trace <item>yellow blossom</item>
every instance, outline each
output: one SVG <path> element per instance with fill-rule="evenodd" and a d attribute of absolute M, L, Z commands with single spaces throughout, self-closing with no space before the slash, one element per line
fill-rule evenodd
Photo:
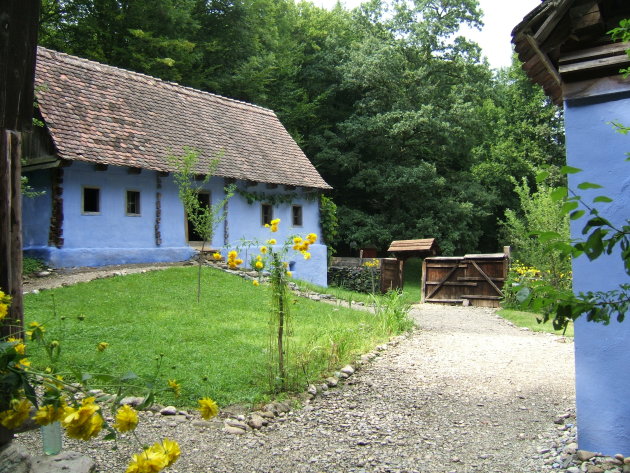
<path fill-rule="evenodd" d="M 168 464 L 169 460 L 163 451 L 157 451 L 150 447 L 141 453 L 133 455 L 132 460 L 125 473 L 157 473 L 164 469 Z"/>
<path fill-rule="evenodd" d="M 103 420 L 101 416 L 98 412 L 99 406 L 94 403 L 95 399 L 93 396 L 83 399 L 82 404 L 79 408 L 65 407 L 65 416 L 62 422 L 68 436 L 77 439 L 88 440 L 98 435 L 102 428 Z"/>
<path fill-rule="evenodd" d="M 268 248 L 266 246 L 262 246 L 260 249 L 260 251 L 262 254 L 266 254 L 268 252 Z"/>
<path fill-rule="evenodd" d="M 6 316 L 8 312 L 8 305 L 3 303 L 0 303 L 0 320 L 4 319 Z"/>
<path fill-rule="evenodd" d="M 137 427 L 138 423 L 138 412 L 128 405 L 123 405 L 117 410 L 116 417 L 116 421 L 113 425 L 119 432 L 123 432 L 132 431 Z"/>
<path fill-rule="evenodd" d="M 257 255 L 256 258 L 257 261 L 262 261 L 262 257 L 261 255 Z"/>
<path fill-rule="evenodd" d="M 99 352 L 103 352 L 109 345 L 109 343 L 105 342 L 101 342 L 97 344 L 97 348 Z"/>
<path fill-rule="evenodd" d="M 256 269 L 263 269 L 264 265 L 265 264 L 261 261 L 256 261 L 255 266 Z"/>
<path fill-rule="evenodd" d="M 233 250 L 228 253 L 228 259 L 234 259 L 236 258 L 238 254 L 237 251 Z"/>
<path fill-rule="evenodd" d="M 300 245 L 298 244 L 302 243 L 303 239 L 301 237 L 297 236 L 293 238 L 293 243 L 297 245 Z"/>
<path fill-rule="evenodd" d="M 37 424 L 42 425 L 47 425 L 54 422 L 62 420 L 64 416 L 65 412 L 64 407 L 60 406 L 58 407 L 51 404 L 47 404 L 39 407 L 39 408 L 33 418 Z"/>
<path fill-rule="evenodd" d="M 257 280 L 253 280 L 253 285 L 257 287 L 260 285 L 259 281 Z"/>
<path fill-rule="evenodd" d="M 150 449 L 150 450 L 164 454 L 167 458 L 167 462 L 166 467 L 171 466 L 179 457 L 181 453 L 180 448 L 177 442 L 166 438 L 160 442 L 156 442 Z"/>
<path fill-rule="evenodd" d="M 13 347 L 16 353 L 21 355 L 25 355 L 25 346 L 22 339 L 18 338 L 11 337 L 6 340 L 10 343 L 14 343 Z"/>
<path fill-rule="evenodd" d="M 212 254 L 214 261 L 218 261 L 222 259 L 222 255 L 218 252 L 216 252 Z"/>
<path fill-rule="evenodd" d="M 198 401 L 200 406 L 199 410 L 200 410 L 201 415 L 204 419 L 208 420 L 213 417 L 215 417 L 218 413 L 219 409 L 215 401 L 209 398 L 203 398 Z"/>
<path fill-rule="evenodd" d="M 276 245 L 277 243 L 276 239 L 271 239 L 267 240 L 267 242 L 269 245 Z"/>
<path fill-rule="evenodd" d="M 278 226 L 276 225 L 272 225 L 270 229 L 271 232 L 277 232 L 278 230 Z"/>
<path fill-rule="evenodd" d="M 277 219 L 275 219 L 271 220 L 270 224 L 273 226 L 274 225 L 278 226 L 281 221 L 279 218 Z"/>
<path fill-rule="evenodd" d="M 287 271 L 286 274 L 288 277 L 292 277 L 292 273 L 291 271 Z"/>
<path fill-rule="evenodd" d="M 26 358 L 22 358 L 24 359 L 20 359 L 16 365 L 16 367 L 22 369 L 27 368 L 31 365 L 31 361 Z"/>
<path fill-rule="evenodd" d="M 10 430 L 14 430 L 23 424 L 25 420 L 29 417 L 30 409 L 32 405 L 30 401 L 26 399 L 13 399 L 10 404 L 10 408 L 6 411 L 0 412 L 0 425 L 1 425 Z"/>
<path fill-rule="evenodd" d="M 314 244 L 318 238 L 316 234 L 312 233 L 309 233 L 306 238 L 311 244 Z"/>
<path fill-rule="evenodd" d="M 243 264 L 243 260 L 239 258 L 235 260 L 235 264 L 238 265 L 239 265 Z"/>
<path fill-rule="evenodd" d="M 304 253 L 303 251 L 303 256 L 305 260 L 309 260 L 311 257 L 311 253 L 305 251 Z"/>
<path fill-rule="evenodd" d="M 174 393 L 176 397 L 179 397 L 181 388 L 180 384 L 175 381 L 177 380 L 168 380 L 168 383 L 169 387 Z"/>

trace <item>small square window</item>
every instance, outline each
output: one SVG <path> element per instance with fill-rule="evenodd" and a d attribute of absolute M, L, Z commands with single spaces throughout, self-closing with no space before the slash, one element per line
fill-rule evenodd
<path fill-rule="evenodd" d="M 100 189 L 91 187 L 83 187 L 82 212 L 85 214 L 96 214 L 100 213 Z"/>
<path fill-rule="evenodd" d="M 292 208 L 292 226 L 295 227 L 302 227 L 303 223 L 303 221 L 302 206 L 298 205 L 293 205 Z"/>
<path fill-rule="evenodd" d="M 129 191 L 129 189 L 126 193 L 126 214 L 133 216 L 140 216 L 140 191 Z"/>
<path fill-rule="evenodd" d="M 273 208 L 271 204 L 262 203 L 261 208 L 262 225 L 270 224 L 273 219 Z"/>

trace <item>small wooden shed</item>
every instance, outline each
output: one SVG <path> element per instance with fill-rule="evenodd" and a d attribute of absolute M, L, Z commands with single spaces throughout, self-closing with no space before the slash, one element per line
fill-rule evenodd
<path fill-rule="evenodd" d="M 503 295 L 502 287 L 507 277 L 509 262 L 509 246 L 503 253 L 487 254 L 469 254 L 462 257 L 438 257 L 426 258 L 423 263 L 422 288 L 422 296 L 423 302 L 430 303 L 461 304 L 488 307 L 498 307 Z"/>

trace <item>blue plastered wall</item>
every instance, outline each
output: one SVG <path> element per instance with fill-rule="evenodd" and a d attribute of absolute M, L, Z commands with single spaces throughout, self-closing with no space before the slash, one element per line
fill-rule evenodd
<path fill-rule="evenodd" d="M 322 286 L 327 286 L 327 247 L 321 242 L 321 234 L 319 204 L 319 194 L 305 194 L 300 188 L 293 190 L 287 190 L 282 186 L 269 190 L 264 183 L 245 188 L 241 182 L 238 187 L 246 192 L 260 196 L 278 194 L 292 197 L 285 202 L 273 204 L 273 218 L 281 220 L 277 233 L 273 233 L 262 224 L 262 205 L 266 200 L 254 200 L 250 202 L 237 193 L 229 203 L 228 221 L 229 235 L 227 249 L 242 247 L 241 255 L 247 263 L 252 256 L 259 254 L 259 244 L 265 244 L 271 237 L 277 241 L 276 250 L 288 240 L 295 235 L 303 237 L 310 233 L 315 233 L 319 238 L 316 244 L 310 246 L 309 251 L 311 258 L 306 261 L 300 253 L 290 249 L 287 253 L 285 260 L 290 266 L 293 277 Z M 292 205 L 298 205 L 302 207 L 302 225 L 296 228 L 292 224 Z M 242 243 L 241 238 L 256 244 L 249 245 Z"/>
<path fill-rule="evenodd" d="M 630 456 L 630 313 L 622 324 L 614 320 L 608 326 L 587 322 L 583 316 L 575 324 L 576 393 L 579 448 L 611 455 L 618 453 Z M 630 215 L 630 163 L 626 162 L 626 153 L 630 152 L 630 137 L 616 133 L 610 122 L 616 121 L 630 126 L 630 92 L 565 102 L 565 119 L 567 146 L 567 163 L 584 171 L 569 176 L 569 187 L 576 190 L 589 205 L 597 195 L 606 195 L 615 201 L 611 204 L 596 204 L 602 216 L 620 227 Z M 609 256 L 605 255 L 592 262 L 582 255 L 573 261 L 574 291 L 608 291 L 630 281 L 618 252 Z M 586 217 L 571 224 L 571 233 L 574 238 L 581 238 Z M 577 184 L 586 181 L 603 185 L 603 189 L 580 191 Z"/>
<path fill-rule="evenodd" d="M 103 171 L 98 171 L 89 163 L 76 162 L 64 169 L 63 184 L 63 246 L 59 248 L 48 246 L 48 236 L 52 211 L 51 186 L 51 170 L 35 171 L 28 174 L 32 188 L 45 193 L 37 197 L 23 199 L 24 247 L 26 254 L 41 258 L 54 267 L 97 266 L 118 264 L 183 261 L 190 258 L 195 252 L 187 243 L 185 214 L 172 175 L 158 178 L 157 172 L 145 170 L 138 174 L 129 174 L 128 168 L 112 166 Z M 318 194 L 311 194 L 309 198 L 301 188 L 288 190 L 281 186 L 270 190 L 263 184 L 246 188 L 243 182 L 237 182 L 242 189 L 267 195 L 283 194 L 291 200 L 273 205 L 273 217 L 282 219 L 278 233 L 272 233 L 262 225 L 261 201 L 249 202 L 240 194 L 235 194 L 228 203 L 226 222 L 217 224 L 210 247 L 226 252 L 239 247 L 246 262 L 258 253 L 259 245 L 274 237 L 280 245 L 293 235 L 320 234 Z M 310 247 L 311 259 L 305 261 L 301 254 L 290 250 L 285 259 L 290 265 L 294 277 L 324 286 L 327 284 L 327 247 L 319 242 Z M 83 214 L 82 195 L 84 186 L 100 188 L 100 211 L 97 215 Z M 214 177 L 201 186 L 210 193 L 212 203 L 217 203 L 225 197 L 223 178 Z M 127 190 L 140 192 L 140 216 L 126 215 L 126 194 Z M 302 205 L 303 224 L 299 227 L 292 227 L 292 205 Z M 157 245 L 155 232 L 157 192 L 160 194 L 160 228 L 161 243 Z"/>

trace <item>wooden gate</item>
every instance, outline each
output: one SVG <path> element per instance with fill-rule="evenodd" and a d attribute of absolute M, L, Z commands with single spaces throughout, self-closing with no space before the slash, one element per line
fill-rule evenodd
<path fill-rule="evenodd" d="M 393 258 L 383 258 L 381 261 L 380 284 L 380 289 L 382 293 L 386 293 L 390 289 L 403 289 L 403 273 L 404 261 Z"/>
<path fill-rule="evenodd" d="M 423 301 L 429 303 L 461 303 L 465 305 L 492 307 L 499 307 L 499 302 L 503 296 L 502 288 L 508 273 L 509 250 L 504 253 L 490 254 L 473 254 L 460 257 L 438 257 L 426 258 L 423 263 L 422 290 Z"/>

